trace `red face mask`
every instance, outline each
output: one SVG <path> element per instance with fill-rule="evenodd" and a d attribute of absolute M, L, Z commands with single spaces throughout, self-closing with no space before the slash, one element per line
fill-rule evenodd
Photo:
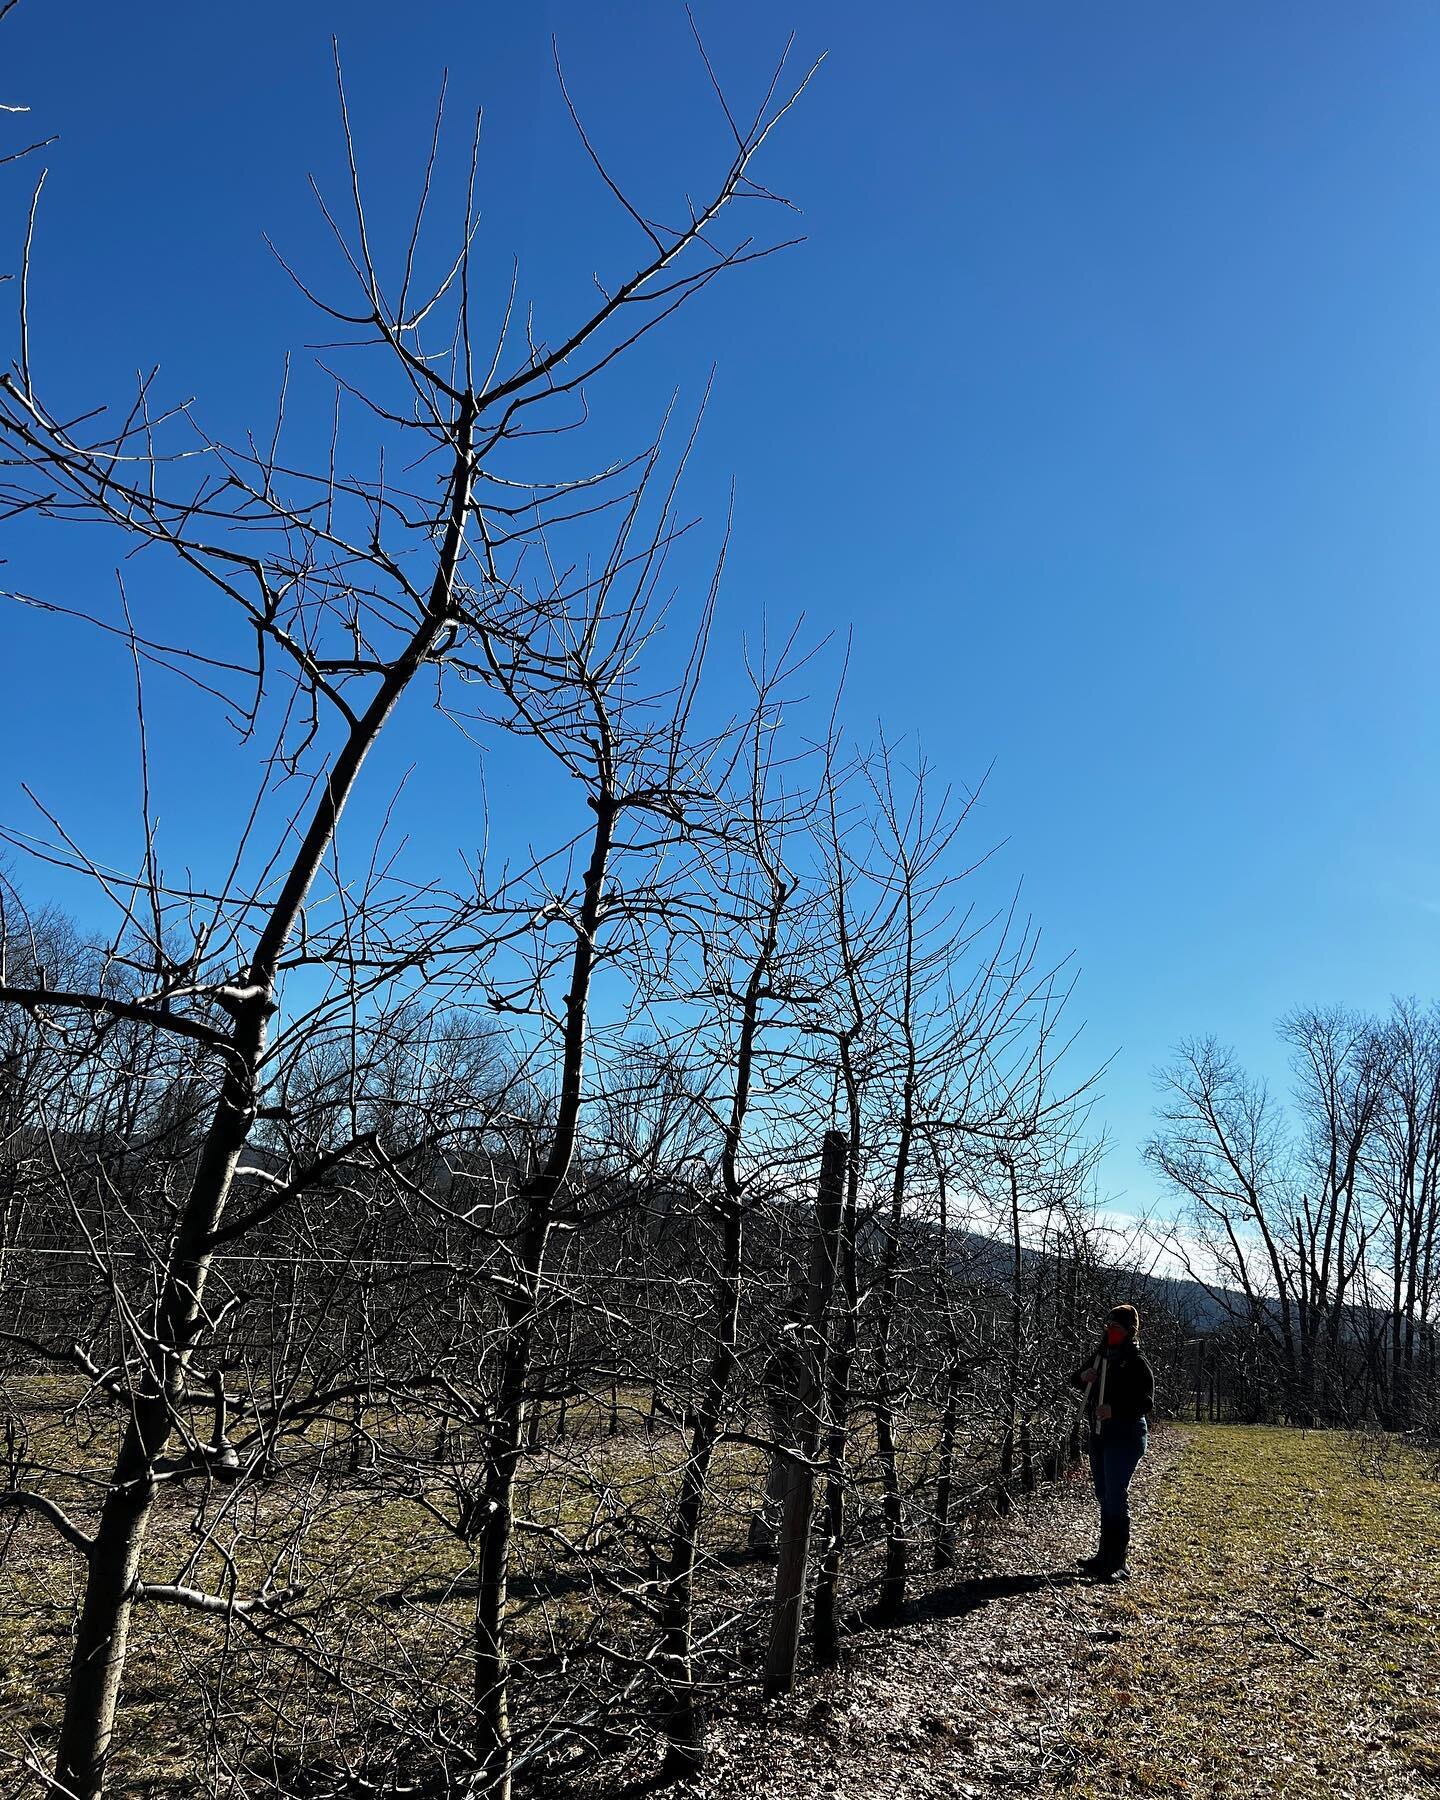
<path fill-rule="evenodd" d="M 1106 1344 L 1112 1347 L 1117 1347 L 1126 1341 L 1129 1335 L 1125 1328 L 1116 1324 L 1109 1324 L 1106 1330 Z"/>

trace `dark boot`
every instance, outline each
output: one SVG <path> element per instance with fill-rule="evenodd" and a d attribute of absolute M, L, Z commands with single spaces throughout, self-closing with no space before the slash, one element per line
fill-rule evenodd
<path fill-rule="evenodd" d="M 1106 1580 L 1113 1563 L 1113 1528 L 1109 1523 L 1102 1521 L 1100 1529 L 1099 1546 L 1096 1554 L 1080 1566 L 1089 1577 L 1098 1580 Z"/>
<path fill-rule="evenodd" d="M 1128 1581 L 1130 1573 L 1126 1563 L 1130 1534 L 1130 1525 L 1128 1520 L 1104 1527 L 1102 1531 L 1102 1549 L 1100 1561 L 1094 1573 L 1095 1579 L 1108 1582 Z"/>

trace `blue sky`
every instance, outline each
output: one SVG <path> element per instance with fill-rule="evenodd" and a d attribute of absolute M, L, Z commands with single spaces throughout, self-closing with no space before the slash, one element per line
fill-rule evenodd
<path fill-rule="evenodd" d="M 994 763 L 976 836 L 1007 840 L 997 868 L 1018 879 L 1055 952 L 1075 952 L 1090 1056 L 1112 1056 L 1101 1113 L 1115 1143 L 1104 1183 L 1128 1207 L 1151 1194 L 1135 1148 L 1149 1127 L 1152 1070 L 1180 1035 L 1213 1030 L 1277 1076 L 1271 1026 L 1290 1005 L 1435 993 L 1440 912 L 1435 578 L 1440 565 L 1440 122 L 1440 12 L 1421 4 L 905 5 L 728 2 L 695 8 L 716 63 L 736 96 L 753 95 L 792 25 L 798 59 L 827 62 L 764 165 L 770 183 L 802 207 L 806 245 L 698 304 L 616 395 L 620 427 L 649 418 L 675 383 L 694 401 L 713 361 L 717 381 L 690 487 L 695 505 L 718 518 L 733 474 L 738 502 L 722 629 L 736 635 L 794 614 L 857 633 L 848 713 L 920 739 L 930 760 L 963 783 Z M 316 228 L 303 176 L 339 174 L 328 38 L 338 28 L 373 201 L 382 226 L 403 216 L 442 66 L 457 110 L 485 104 L 483 247 L 557 309 L 630 247 L 564 126 L 548 51 L 553 31 L 584 114 L 623 176 L 669 201 L 725 148 L 678 4 L 454 4 L 112 5 L 25 0 L 0 31 L 0 100 L 29 103 L 36 134 L 58 130 L 37 247 L 38 353 L 61 392 L 116 392 L 133 369 L 162 359 L 168 386 L 228 430 L 263 421 L 283 354 L 316 334 L 263 248 L 262 230 L 304 261 Z M 10 676 L 0 728 L 0 817 L 22 819 L 18 780 L 32 779 L 96 847 L 134 841 L 124 664 L 24 616 L 2 626 Z M 207 819 L 190 724 L 159 716 L 175 860 Z M 0 206 L 13 243 L 21 199 L 11 172 Z M 50 575 L 82 586 L 103 573 L 80 564 Z"/>

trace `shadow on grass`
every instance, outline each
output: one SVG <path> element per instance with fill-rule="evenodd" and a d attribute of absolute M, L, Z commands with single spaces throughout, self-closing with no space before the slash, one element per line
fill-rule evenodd
<path fill-rule="evenodd" d="M 1058 1570 L 975 1578 L 928 1594 L 906 1607 L 902 1621 L 907 1624 L 962 1617 L 995 1603 L 1062 1588 L 1087 1585 L 1086 1578 L 1079 1570 L 1072 1567 Z"/>
<path fill-rule="evenodd" d="M 411 1585 L 375 1596 L 373 1605 L 392 1611 L 415 1605 L 448 1604 L 463 1601 L 473 1601 L 478 1597 L 480 1586 L 477 1575 L 419 1581 Z M 522 1572 L 511 1573 L 507 1584 L 511 1597 L 518 1600 L 548 1600 L 590 1591 L 592 1584 L 588 1576 L 580 1572 L 557 1572 L 537 1576 Z"/>
<path fill-rule="evenodd" d="M 676 1778 L 658 1767 L 654 1772 L 629 1779 L 607 1789 L 607 1800 L 648 1800 L 649 1796 L 661 1795 L 673 1791 L 677 1785 Z"/>
<path fill-rule="evenodd" d="M 933 1592 L 907 1605 L 897 1623 L 902 1626 L 966 1616 L 993 1604 L 1045 1592 L 1089 1584 L 1084 1574 L 1073 1566 L 1056 1570 L 972 1578 Z M 607 1790 L 607 1800 L 648 1800 L 674 1789 L 674 1778 L 661 1767 L 622 1779 Z M 876 1626 L 877 1621 L 874 1609 L 847 1614 L 842 1626 L 847 1637 Z M 735 1561 L 752 1560 L 736 1556 Z"/>
<path fill-rule="evenodd" d="M 377 1595 L 373 1604 L 388 1610 L 396 1610 L 409 1605 L 444 1603 L 475 1600 L 479 1591 L 478 1576 L 470 1575 L 424 1580 Z M 585 1571 L 548 1570 L 540 1574 L 517 1571 L 510 1575 L 508 1584 L 511 1595 L 516 1599 L 547 1600 L 590 1591 L 594 1585 Z M 773 1549 L 748 1547 L 723 1549 L 706 1552 L 704 1561 L 717 1567 L 739 1569 L 758 1564 L 773 1564 L 777 1559 Z"/>

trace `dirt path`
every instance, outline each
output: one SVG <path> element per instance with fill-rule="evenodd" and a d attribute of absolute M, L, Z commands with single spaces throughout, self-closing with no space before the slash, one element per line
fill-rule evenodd
<path fill-rule="evenodd" d="M 719 1800 L 748 1795 L 785 1800 L 880 1800 L 1048 1792 L 1073 1778 L 1090 1690 L 1081 1672 L 1092 1660 L 1110 1661 L 1125 1636 L 1113 1615 L 1116 1591 L 1078 1581 L 1075 1560 L 1094 1549 L 1094 1502 L 1086 1479 L 1076 1478 L 1049 1489 L 994 1527 L 973 1574 L 959 1582 L 947 1575 L 916 1599 L 899 1628 L 864 1632 L 849 1640 L 845 1669 L 833 1676 L 808 1678 L 791 1701 L 725 1723 L 714 1735 L 712 1765 L 703 1782 L 672 1791 L 686 1800 Z M 1136 1480 L 1137 1512 L 1176 1451 L 1175 1441 L 1162 1433 Z M 1146 1532 L 1138 1526 L 1134 1556 L 1143 1560 Z"/>
<path fill-rule="evenodd" d="M 671 1791 L 685 1800 L 920 1800 L 1019 1793 L 1105 1800 L 1117 1795 L 1315 1800 L 1351 1794 L 1410 1800 L 1440 1798 L 1440 1480 L 1418 1453 L 1344 1435 L 1220 1427 L 1160 1432 L 1137 1478 L 1133 1582 L 1101 1588 L 1075 1580 L 1074 1561 L 1089 1545 L 1094 1505 L 1082 1480 L 1051 1489 L 994 1531 L 971 1578 L 922 1592 L 899 1628 L 852 1637 L 844 1671 L 806 1681 L 791 1702 L 716 1722 L 711 1767 L 702 1782 Z"/>

